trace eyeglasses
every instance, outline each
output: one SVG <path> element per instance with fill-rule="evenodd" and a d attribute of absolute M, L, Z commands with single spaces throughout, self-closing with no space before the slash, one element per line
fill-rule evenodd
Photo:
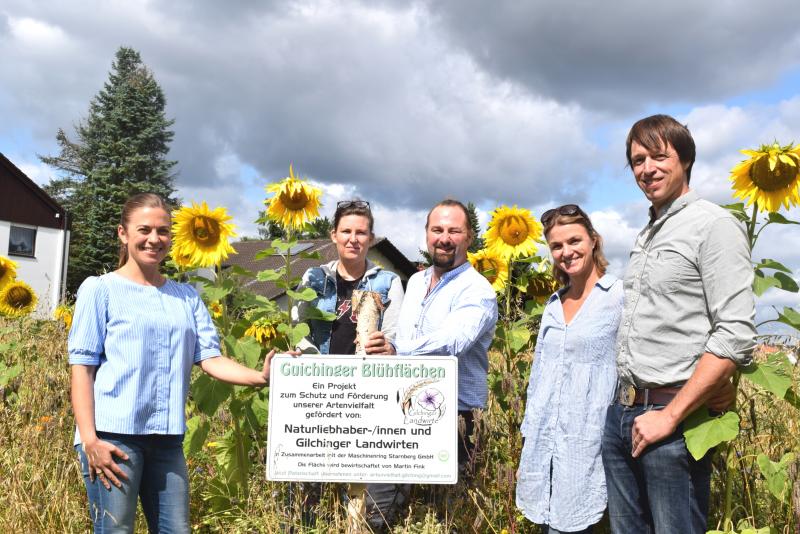
<path fill-rule="evenodd" d="M 588 217 L 578 205 L 574 204 L 566 204 L 557 208 L 549 209 L 543 213 L 540 219 L 542 224 L 546 226 L 550 224 L 555 215 L 568 216 L 580 216 L 589 221 Z"/>
<path fill-rule="evenodd" d="M 370 205 L 368 201 L 360 200 L 346 200 L 337 202 L 337 211 L 346 209 L 355 208 L 370 210 Z"/>

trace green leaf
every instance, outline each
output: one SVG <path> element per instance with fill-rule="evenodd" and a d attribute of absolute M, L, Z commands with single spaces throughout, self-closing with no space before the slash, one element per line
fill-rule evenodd
<path fill-rule="evenodd" d="M 189 457 L 200 451 L 207 438 L 210 431 L 210 423 L 200 416 L 195 416 L 186 421 L 187 430 L 184 437 L 183 446 L 184 456 Z"/>
<path fill-rule="evenodd" d="M 305 259 L 310 259 L 321 260 L 322 258 L 321 254 L 317 251 L 313 251 L 315 252 L 302 252 L 298 254 L 299 257 Z"/>
<path fill-rule="evenodd" d="M 277 326 L 278 331 L 282 333 L 289 340 L 290 346 L 294 347 L 304 338 L 310 334 L 310 330 L 307 324 L 303 323 L 300 323 L 293 327 L 284 323 L 282 323 Z"/>
<path fill-rule="evenodd" d="M 331 312 L 327 312 L 323 311 L 316 307 L 311 306 L 305 310 L 304 315 L 304 319 L 309 320 L 333 321 L 337 318 L 337 314 Z"/>
<path fill-rule="evenodd" d="M 525 327 L 514 327 L 509 332 L 509 342 L 512 349 L 515 353 L 521 351 L 526 345 L 530 339 L 531 335 L 530 330 Z"/>
<path fill-rule="evenodd" d="M 268 402 L 266 399 L 262 399 L 259 395 L 253 398 L 251 405 L 251 408 L 256 419 L 259 425 L 262 427 L 266 425 L 268 420 Z"/>
<path fill-rule="evenodd" d="M 276 252 L 274 248 L 266 248 L 256 253 L 254 257 L 255 260 L 259 260 L 275 255 L 275 251 Z"/>
<path fill-rule="evenodd" d="M 790 274 L 793 272 L 782 264 L 774 260 L 770 259 L 762 259 L 760 263 L 755 266 L 756 269 L 766 268 L 784 272 Z"/>
<path fill-rule="evenodd" d="M 216 412 L 218 408 L 232 393 L 233 387 L 229 384 L 213 379 L 205 373 L 197 377 L 193 382 L 191 386 L 191 391 L 196 404 L 200 411 L 209 416 L 213 416 Z"/>
<path fill-rule="evenodd" d="M 745 211 L 743 203 L 736 203 L 732 204 L 724 205 L 722 207 L 726 209 L 739 220 L 743 222 L 749 221 L 750 217 Z"/>
<path fill-rule="evenodd" d="M 777 272 L 774 276 L 779 282 L 779 287 L 784 290 L 790 292 L 797 293 L 800 288 L 795 280 L 790 276 L 782 272 Z"/>
<path fill-rule="evenodd" d="M 766 275 L 761 270 L 756 270 L 752 286 L 754 292 L 756 296 L 761 296 L 765 292 L 772 287 L 780 287 L 781 283 L 778 279 L 772 276 Z"/>
<path fill-rule="evenodd" d="M 243 338 L 238 339 L 236 343 L 233 347 L 233 353 L 238 361 L 243 362 L 248 368 L 255 368 L 258 366 L 261 356 L 262 346 L 253 338 L 248 336 Z"/>
<path fill-rule="evenodd" d="M 232 288 L 221 287 L 213 286 L 207 286 L 203 288 L 203 296 L 209 301 L 221 301 L 228 295 L 232 292 Z"/>
<path fill-rule="evenodd" d="M 260 271 L 256 274 L 256 279 L 259 281 L 266 282 L 275 281 L 279 279 L 283 276 L 283 269 L 273 270 L 275 269 L 268 269 Z"/>
<path fill-rule="evenodd" d="M 275 239 L 271 244 L 272 247 L 277 249 L 283 253 L 287 253 L 291 248 L 295 247 L 298 243 L 297 239 L 286 242 L 280 239 Z"/>
<path fill-rule="evenodd" d="M 317 293 L 311 287 L 306 287 L 300 292 L 289 289 L 286 290 L 287 295 L 293 299 L 303 301 L 309 301 L 313 300 L 317 298 Z"/>
<path fill-rule="evenodd" d="M 238 265 L 231 265 L 230 267 L 226 268 L 226 272 L 234 275 L 247 277 L 251 278 L 255 276 L 253 272 Z"/>
<path fill-rule="evenodd" d="M 4 362 L 0 361 L 0 386 L 4 387 L 8 385 L 10 381 L 20 375 L 22 371 L 22 366 L 18 364 L 8 368 Z"/>
<path fill-rule="evenodd" d="M 784 353 L 780 352 L 771 355 L 766 362 L 758 363 L 754 362 L 750 365 L 742 370 L 742 374 L 747 377 L 750 381 L 760 386 L 779 398 L 783 398 L 791 385 L 791 369 Z"/>
<path fill-rule="evenodd" d="M 789 486 L 787 483 L 789 480 L 787 470 L 788 465 L 794 461 L 795 456 L 792 452 L 784 454 L 779 462 L 772 462 L 765 454 L 758 454 L 757 461 L 760 470 L 766 481 L 767 488 L 775 497 L 781 501 L 785 499 Z"/>
<path fill-rule="evenodd" d="M 797 330 L 800 330 L 800 313 L 793 309 L 788 307 L 784 307 L 783 312 L 778 312 L 778 321 L 782 323 L 786 324 Z"/>
<path fill-rule="evenodd" d="M 800 222 L 788 219 L 781 214 L 777 212 L 770 212 L 768 215 L 768 220 L 770 223 L 783 224 L 800 224 Z"/>
<path fill-rule="evenodd" d="M 250 465 L 249 452 L 252 443 L 250 437 L 244 433 L 237 434 L 230 430 L 221 440 L 215 442 L 216 456 L 217 463 L 224 473 L 229 481 L 235 481 L 246 480 Z M 237 448 L 240 444 L 244 451 L 244 456 L 238 455 Z"/>
<path fill-rule="evenodd" d="M 718 417 L 711 417 L 706 407 L 701 407 L 684 420 L 684 436 L 687 448 L 695 459 L 700 460 L 711 449 L 721 443 L 732 440 L 738 435 L 740 418 L 735 412 L 728 412 Z"/>

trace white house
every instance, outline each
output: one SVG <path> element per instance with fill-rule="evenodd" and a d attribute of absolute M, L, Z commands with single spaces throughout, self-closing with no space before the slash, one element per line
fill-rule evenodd
<path fill-rule="evenodd" d="M 70 234 L 68 213 L 8 159 L 0 152 L 0 253 L 17 263 L 17 278 L 29 284 L 39 297 L 36 314 L 41 317 L 51 317 L 54 310 L 63 297 L 65 285 Z"/>

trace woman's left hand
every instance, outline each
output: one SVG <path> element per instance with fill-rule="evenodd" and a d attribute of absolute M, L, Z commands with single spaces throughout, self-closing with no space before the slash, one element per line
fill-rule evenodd
<path fill-rule="evenodd" d="M 382 331 L 378 330 L 370 334 L 364 348 L 367 354 L 386 354 L 393 355 L 397 353 L 394 347 L 385 337 Z"/>

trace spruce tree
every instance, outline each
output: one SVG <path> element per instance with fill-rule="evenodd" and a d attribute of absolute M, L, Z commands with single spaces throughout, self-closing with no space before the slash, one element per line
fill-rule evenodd
<path fill-rule="evenodd" d="M 67 283 L 68 290 L 73 293 L 85 277 L 116 269 L 118 245 L 116 233 L 122 206 L 128 197 L 139 192 L 155 192 L 175 205 L 172 169 L 177 162 L 168 160 L 169 145 L 174 135 L 170 128 L 174 121 L 165 117 L 166 98 L 149 69 L 144 65 L 138 52 L 131 48 L 121 47 L 116 54 L 108 80 L 90 103 L 88 118 L 75 125 L 76 141 L 70 140 L 64 129 L 59 129 L 56 138 L 61 151 L 55 156 L 42 156 L 41 161 L 61 171 L 61 176 L 45 187 L 72 215 L 72 228 Z"/>
<path fill-rule="evenodd" d="M 470 253 L 475 253 L 484 248 L 484 242 L 478 217 L 475 205 L 471 201 L 467 205 L 467 211 L 470 225 L 473 236 L 473 240 L 468 250 Z"/>

